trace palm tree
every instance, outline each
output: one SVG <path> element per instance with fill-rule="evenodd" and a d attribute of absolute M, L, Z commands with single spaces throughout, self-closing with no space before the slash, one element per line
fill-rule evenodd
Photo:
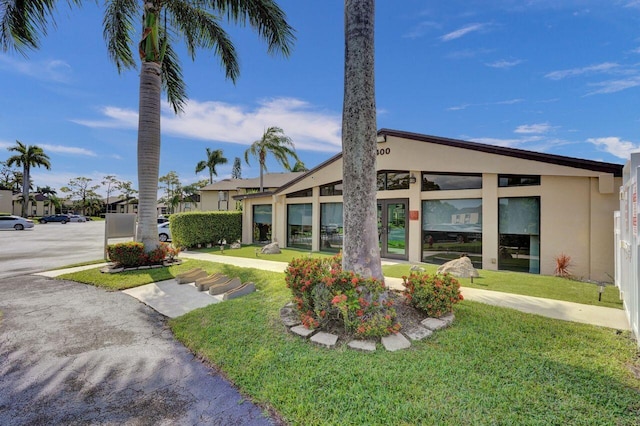
<path fill-rule="evenodd" d="M 104 33 L 109 56 L 119 71 L 136 68 L 133 52 L 139 52 L 141 61 L 139 98 L 138 149 L 138 181 L 139 195 L 137 241 L 143 242 L 146 252 L 155 249 L 158 244 L 156 208 L 160 153 L 160 123 L 161 91 L 166 91 L 169 102 L 176 113 L 182 111 L 188 99 L 177 52 L 173 47 L 174 42 L 183 42 L 190 57 L 194 59 L 198 49 L 213 51 L 219 56 L 227 78 L 235 82 L 240 74 L 236 51 L 228 35 L 221 25 L 223 19 L 241 25 L 249 24 L 268 45 L 267 53 L 289 55 L 294 38 L 293 30 L 286 21 L 286 15 L 273 0 L 147 0 L 143 1 L 125 0 L 105 0 Z M 0 10 L 0 44 L 5 52 L 11 48 L 22 52 L 39 47 L 39 35 L 46 34 L 46 21 L 51 19 L 57 2 L 53 0 L 34 0 L 20 3 L 16 8 L 13 1 Z M 141 43 L 134 43 L 136 29 L 140 28 L 138 23 L 142 23 Z M 69 5 L 82 6 L 81 0 L 68 0 Z"/>
<path fill-rule="evenodd" d="M 293 172 L 304 172 L 309 171 L 309 170 L 304 163 L 300 160 L 298 160 L 295 164 L 291 170 Z"/>
<path fill-rule="evenodd" d="M 345 68 L 342 130 L 343 174 L 343 215 L 344 229 L 343 268 L 368 277 L 383 279 L 378 241 L 376 191 L 376 119 L 374 69 L 374 18 L 375 0 L 345 0 Z"/>
<path fill-rule="evenodd" d="M 7 159 L 6 163 L 8 167 L 12 167 L 14 165 L 23 168 L 22 191 L 22 200 L 29 200 L 30 174 L 31 167 L 44 167 L 48 170 L 50 170 L 51 166 L 49 158 L 40 147 L 33 145 L 28 146 L 19 141 L 16 141 L 16 145 L 8 148 L 8 150 L 17 153 Z M 27 217 L 27 202 L 23 202 L 21 206 L 21 214 L 23 217 Z"/>
<path fill-rule="evenodd" d="M 260 192 L 264 192 L 263 181 L 263 172 L 267 170 L 266 163 L 267 154 L 271 153 L 282 166 L 286 170 L 290 172 L 291 168 L 288 157 L 292 157 L 294 160 L 299 161 L 292 139 L 285 135 L 282 129 L 274 126 L 267 129 L 263 134 L 262 138 L 253 142 L 251 146 L 245 151 L 245 161 L 249 165 L 249 155 L 258 158 L 260 166 Z"/>
<path fill-rule="evenodd" d="M 211 150 L 210 148 L 206 148 L 207 159 L 202 161 L 198 162 L 195 169 L 195 173 L 199 173 L 208 167 L 209 175 L 209 183 L 213 183 L 213 175 L 217 176 L 216 165 L 221 164 L 225 164 L 229 161 L 223 155 L 223 151 L 219 149 L 217 150 Z"/>

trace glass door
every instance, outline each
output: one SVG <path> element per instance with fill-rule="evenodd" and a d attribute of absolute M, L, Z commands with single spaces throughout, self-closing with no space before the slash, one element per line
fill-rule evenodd
<path fill-rule="evenodd" d="M 381 257 L 386 258 L 408 259 L 407 252 L 408 230 L 406 225 L 408 206 L 408 199 L 393 199 L 391 200 L 378 200 L 377 210 L 378 218 L 378 226 L 379 242 L 381 253 Z"/>

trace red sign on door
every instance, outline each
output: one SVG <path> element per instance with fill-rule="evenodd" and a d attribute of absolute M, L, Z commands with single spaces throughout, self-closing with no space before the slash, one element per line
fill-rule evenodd
<path fill-rule="evenodd" d="M 415 210 L 410 210 L 409 213 L 409 219 L 412 220 L 419 220 L 419 211 Z"/>

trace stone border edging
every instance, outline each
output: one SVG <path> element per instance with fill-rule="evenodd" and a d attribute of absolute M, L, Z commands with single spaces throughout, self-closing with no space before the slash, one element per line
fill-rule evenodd
<path fill-rule="evenodd" d="M 436 331 L 449 327 L 455 319 L 455 315 L 452 312 L 442 317 L 438 318 L 427 317 L 418 325 L 406 331 L 393 334 L 381 338 L 380 342 L 386 350 L 391 352 L 406 349 L 411 346 L 411 341 L 419 341 L 429 337 Z M 297 311 L 293 302 L 290 302 L 280 309 L 280 317 L 283 324 L 287 327 L 288 331 L 304 339 L 308 339 L 315 344 L 331 349 L 336 348 L 338 339 L 337 335 L 318 330 L 309 329 L 303 326 L 297 315 Z M 376 341 L 370 340 L 362 340 L 354 339 L 346 343 L 348 348 L 361 351 L 370 352 L 376 351 Z"/>

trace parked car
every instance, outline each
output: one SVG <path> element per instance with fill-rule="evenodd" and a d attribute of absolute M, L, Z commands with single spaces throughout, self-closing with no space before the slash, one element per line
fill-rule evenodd
<path fill-rule="evenodd" d="M 86 218 L 84 216 L 80 215 L 69 215 L 69 221 L 72 222 L 86 222 Z"/>
<path fill-rule="evenodd" d="M 70 219 L 69 215 L 65 214 L 57 214 L 53 215 L 45 216 L 39 219 L 39 223 L 45 224 L 51 222 L 59 222 L 63 224 L 65 224 L 70 221 Z"/>
<path fill-rule="evenodd" d="M 171 232 L 169 226 L 169 221 L 164 223 L 156 225 L 158 226 L 159 241 L 164 242 L 171 241 L 172 239 Z"/>
<path fill-rule="evenodd" d="M 165 223 L 169 221 L 170 220 L 162 216 L 159 216 L 157 219 L 157 223 L 160 224 Z"/>
<path fill-rule="evenodd" d="M 0 218 L 0 229 L 7 229 L 22 230 L 35 227 L 32 220 L 23 218 L 23 217 L 12 215 L 2 215 Z"/>

